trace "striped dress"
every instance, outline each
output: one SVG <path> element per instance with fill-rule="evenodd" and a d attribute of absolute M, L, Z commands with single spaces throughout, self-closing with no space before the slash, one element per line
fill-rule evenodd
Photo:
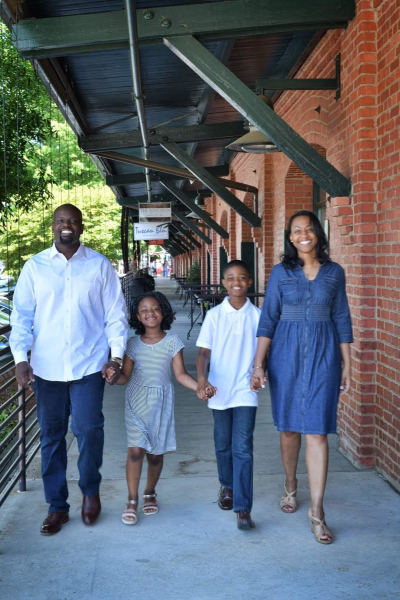
<path fill-rule="evenodd" d="M 171 378 L 172 358 L 185 346 L 177 335 L 168 333 L 163 339 L 154 344 L 146 344 L 140 340 L 140 336 L 134 336 L 128 340 L 126 352 L 127 356 L 133 360 L 134 366 L 125 394 L 125 419 L 128 447 L 138 447 L 143 448 L 149 453 L 157 455 L 176 450 L 175 424 L 174 413 L 174 390 Z"/>

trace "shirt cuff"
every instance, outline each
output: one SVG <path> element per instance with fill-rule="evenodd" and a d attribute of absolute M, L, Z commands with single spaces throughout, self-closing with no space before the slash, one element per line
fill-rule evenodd
<path fill-rule="evenodd" d="M 274 334 L 274 330 L 276 329 L 269 327 L 265 327 L 259 326 L 256 333 L 256 337 L 264 337 L 272 339 Z"/>
<path fill-rule="evenodd" d="M 115 346 L 111 346 L 111 357 L 117 357 L 123 359 L 124 354 L 124 350 L 122 346 L 116 345 Z"/>
<path fill-rule="evenodd" d="M 27 352 L 21 350 L 19 351 L 12 352 L 15 364 L 16 365 L 21 362 L 28 362 Z"/>

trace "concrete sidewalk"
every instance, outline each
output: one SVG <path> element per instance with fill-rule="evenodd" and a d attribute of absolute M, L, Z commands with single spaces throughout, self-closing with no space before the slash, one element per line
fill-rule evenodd
<path fill-rule="evenodd" d="M 72 443 L 69 450 L 70 522 L 54 537 L 44 537 L 39 534 L 40 525 L 47 512 L 39 473 L 39 459 L 31 466 L 27 493 L 12 493 L 0 511 L 0 597 L 18 600 L 143 600 L 243 600 L 333 599 L 360 600 L 392 600 L 400 597 L 400 499 L 398 494 L 373 471 L 356 471 L 336 449 L 336 436 L 330 436 L 331 456 L 325 508 L 328 522 L 336 537 L 336 542 L 328 547 L 316 543 L 307 523 L 308 487 L 303 455 L 299 467 L 299 510 L 289 516 L 278 509 L 283 483 L 278 436 L 273 426 L 266 396 L 261 396 L 255 435 L 255 493 L 253 515 L 257 528 L 250 531 L 238 531 L 233 512 L 219 510 L 216 501 L 218 486 L 212 436 L 212 418 L 209 410 L 188 390 L 176 385 L 176 411 L 178 452 L 165 456 L 165 465 L 158 488 L 160 511 L 156 516 L 140 516 L 137 526 L 127 527 L 121 523 L 120 516 L 127 495 L 124 472 L 126 451 L 125 443 L 123 387 L 107 387 L 105 399 L 106 436 L 101 494 L 103 509 L 99 521 L 92 527 L 85 527 L 80 520 L 81 495 L 77 485 L 76 444 Z M 199 329 L 196 325 L 188 342 L 185 337 L 190 325 L 187 313 L 175 292 L 175 282 L 158 278 L 156 288 L 170 296 L 177 314 L 173 329 L 187 343 L 184 353 L 187 369 L 195 375 L 196 339 Z"/>

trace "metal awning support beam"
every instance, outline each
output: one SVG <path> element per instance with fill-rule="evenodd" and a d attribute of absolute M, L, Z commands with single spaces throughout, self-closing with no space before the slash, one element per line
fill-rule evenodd
<path fill-rule="evenodd" d="M 190 250 L 195 250 L 195 247 L 191 242 L 186 234 L 182 231 L 177 223 L 171 223 L 170 222 L 169 227 L 170 232 L 174 231 L 180 242 L 187 246 Z"/>
<path fill-rule="evenodd" d="M 179 223 L 176 220 L 173 225 L 177 228 L 181 235 L 183 235 L 196 247 L 201 249 L 201 245 L 189 231 Z"/>
<path fill-rule="evenodd" d="M 181 254 L 187 251 L 172 237 L 170 237 L 168 241 L 168 243 L 172 245 L 174 247 L 176 254 Z"/>
<path fill-rule="evenodd" d="M 219 235 L 225 239 L 229 238 L 228 232 L 217 223 L 207 212 L 202 209 L 188 196 L 181 190 L 175 187 L 168 182 L 161 179 L 160 182 L 167 191 L 174 195 L 177 199 L 194 212 L 212 229 Z"/>
<path fill-rule="evenodd" d="M 136 208 L 139 203 L 147 203 L 148 199 L 147 195 L 142 195 L 138 196 L 127 196 L 123 197 L 121 196 L 116 196 L 116 201 L 119 205 L 123 206 L 132 207 Z M 152 196 L 153 202 L 168 202 L 172 199 L 166 197 L 162 195 L 157 194 Z"/>
<path fill-rule="evenodd" d="M 170 235 L 175 243 L 179 246 L 183 248 L 183 251 L 188 252 L 192 250 L 194 250 L 194 246 L 192 246 L 186 240 L 182 240 L 182 236 L 178 235 L 176 226 L 171 225 L 173 226 L 170 226 Z"/>
<path fill-rule="evenodd" d="M 281 79 L 273 78 L 275 79 L 256 79 L 255 88 L 257 92 L 263 93 L 272 90 L 336 90 L 336 100 L 340 97 L 341 88 L 340 77 L 340 54 L 338 54 L 335 59 L 335 78 L 328 79 L 326 78 L 303 79 L 299 78 Z"/>
<path fill-rule="evenodd" d="M 173 206 L 172 209 L 172 214 L 189 228 L 200 238 L 209 245 L 213 241 L 207 236 L 191 221 L 186 216 Z"/>
<path fill-rule="evenodd" d="M 221 139 L 233 139 L 241 136 L 248 132 L 249 128 L 241 121 L 226 122 L 175 127 L 154 128 L 148 130 L 148 141 L 149 145 L 158 145 L 170 141 L 179 143 L 194 142 Z M 142 147 L 142 136 L 138 130 L 122 133 L 105 134 L 82 136 L 79 140 L 79 145 L 84 152 L 91 153 L 96 153 L 100 151 L 118 150 L 126 148 L 133 148 Z"/>
<path fill-rule="evenodd" d="M 165 164 L 130 156 L 121 153 L 111 152 L 92 152 L 91 154 L 112 160 L 156 170 L 161 172 L 183 177 L 182 178 L 202 180 L 194 175 L 190 170 L 180 168 Z M 224 186 L 230 188 L 257 194 L 258 190 L 253 186 L 229 180 L 230 179 L 216 179 Z M 215 178 L 212 174 L 213 168 L 208 169 L 202 168 L 204 172 L 204 176 L 210 175 L 214 180 Z"/>
<path fill-rule="evenodd" d="M 265 135 L 271 139 L 281 151 L 285 154 L 328 193 L 333 197 L 350 195 L 351 187 L 350 181 L 325 159 L 224 65 L 208 50 L 191 35 L 164 39 L 166 46 L 215 90 L 219 94 Z M 172 144 L 166 144 L 166 148 Z"/>
<path fill-rule="evenodd" d="M 170 236 L 170 240 L 177 249 L 178 253 L 180 254 L 188 252 L 188 249 L 181 244 L 176 238 L 173 234 L 171 238 Z"/>
<path fill-rule="evenodd" d="M 303 2 L 296 0 L 226 0 L 222 2 L 208 3 L 206 9 L 203 2 L 187 5 L 164 6 L 136 10 L 135 19 L 138 31 L 138 39 L 140 43 L 159 43 L 166 34 L 173 36 L 190 34 L 205 39 L 225 39 L 280 32 L 297 31 L 311 31 L 319 29 L 344 28 L 355 15 L 355 0 L 323 0 Z M 126 48 L 129 40 L 127 23 L 125 10 L 57 17 L 34 19 L 21 19 L 13 28 L 14 42 L 19 52 L 26 58 L 42 58 L 113 49 Z"/>
<path fill-rule="evenodd" d="M 198 164 L 196 160 L 188 154 L 179 146 L 176 143 L 171 142 L 160 145 L 178 161 L 182 164 L 199 180 L 229 205 L 234 210 L 250 225 L 254 227 L 261 226 L 261 218 L 257 215 L 227 189 L 220 180 L 209 174 L 205 168 Z"/>

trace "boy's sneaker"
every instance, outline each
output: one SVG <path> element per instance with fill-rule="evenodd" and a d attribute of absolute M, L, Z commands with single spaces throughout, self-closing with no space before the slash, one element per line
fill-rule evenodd
<path fill-rule="evenodd" d="M 231 489 L 224 486 L 221 486 L 219 491 L 218 498 L 218 506 L 223 510 L 232 510 L 233 506 L 233 492 Z"/>
<path fill-rule="evenodd" d="M 246 530 L 250 529 L 255 527 L 255 524 L 253 520 L 252 520 L 249 512 L 241 510 L 237 514 L 237 525 L 239 529 Z"/>

